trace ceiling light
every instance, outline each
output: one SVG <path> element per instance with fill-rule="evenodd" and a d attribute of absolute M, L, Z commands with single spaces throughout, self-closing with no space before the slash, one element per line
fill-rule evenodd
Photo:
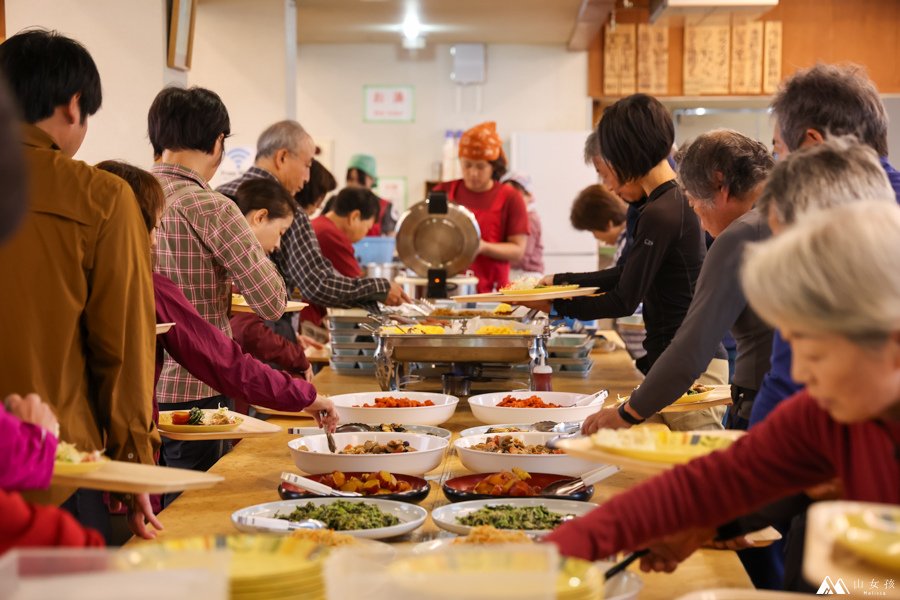
<path fill-rule="evenodd" d="M 402 27 L 403 37 L 410 41 L 419 38 L 421 31 L 421 24 L 417 16 L 414 12 L 408 12 L 404 20 Z"/>

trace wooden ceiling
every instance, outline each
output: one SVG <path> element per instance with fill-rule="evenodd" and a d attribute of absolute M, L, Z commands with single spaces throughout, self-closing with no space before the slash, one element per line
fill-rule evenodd
<path fill-rule="evenodd" d="M 422 32 L 427 44 L 448 43 L 552 44 L 569 45 L 571 41 L 584 36 L 585 23 L 591 23 L 601 11 L 604 21 L 608 14 L 597 7 L 612 7 L 614 0 L 297 0 L 298 43 L 398 43 L 401 38 L 401 26 L 408 7 L 414 7 L 422 25 Z M 594 33 L 601 26 L 598 21 Z M 572 49 L 585 49 L 586 45 Z"/>

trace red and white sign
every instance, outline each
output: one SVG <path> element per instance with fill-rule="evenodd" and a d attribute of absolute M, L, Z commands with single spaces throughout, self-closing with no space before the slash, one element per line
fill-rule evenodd
<path fill-rule="evenodd" d="M 413 86 L 364 86 L 364 121 L 369 122 L 412 122 L 414 118 L 414 101 Z"/>

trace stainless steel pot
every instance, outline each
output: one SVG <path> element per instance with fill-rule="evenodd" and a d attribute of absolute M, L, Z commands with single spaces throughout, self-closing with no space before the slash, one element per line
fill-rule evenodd
<path fill-rule="evenodd" d="M 476 294 L 477 288 L 478 278 L 468 273 L 465 275 L 450 277 L 447 281 L 447 288 L 448 294 L 455 295 L 463 295 Z M 398 283 L 410 297 L 416 299 L 423 298 L 427 298 L 427 279 L 423 277 L 411 276 L 401 274 L 394 279 Z"/>

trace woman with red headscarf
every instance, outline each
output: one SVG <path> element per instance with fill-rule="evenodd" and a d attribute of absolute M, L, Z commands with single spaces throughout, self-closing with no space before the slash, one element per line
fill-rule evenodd
<path fill-rule="evenodd" d="M 510 261 L 519 261 L 524 254 L 529 233 L 527 208 L 521 194 L 511 186 L 501 183 L 500 179 L 506 171 L 506 160 L 495 122 L 485 122 L 467 130 L 462 136 L 459 143 L 459 155 L 462 171 L 462 179 L 439 184 L 434 190 L 447 192 L 449 199 L 465 207 L 473 212 L 481 230 L 481 241 L 477 255 L 471 267 L 479 281 L 477 288 L 478 293 L 490 292 L 509 284 Z"/>

